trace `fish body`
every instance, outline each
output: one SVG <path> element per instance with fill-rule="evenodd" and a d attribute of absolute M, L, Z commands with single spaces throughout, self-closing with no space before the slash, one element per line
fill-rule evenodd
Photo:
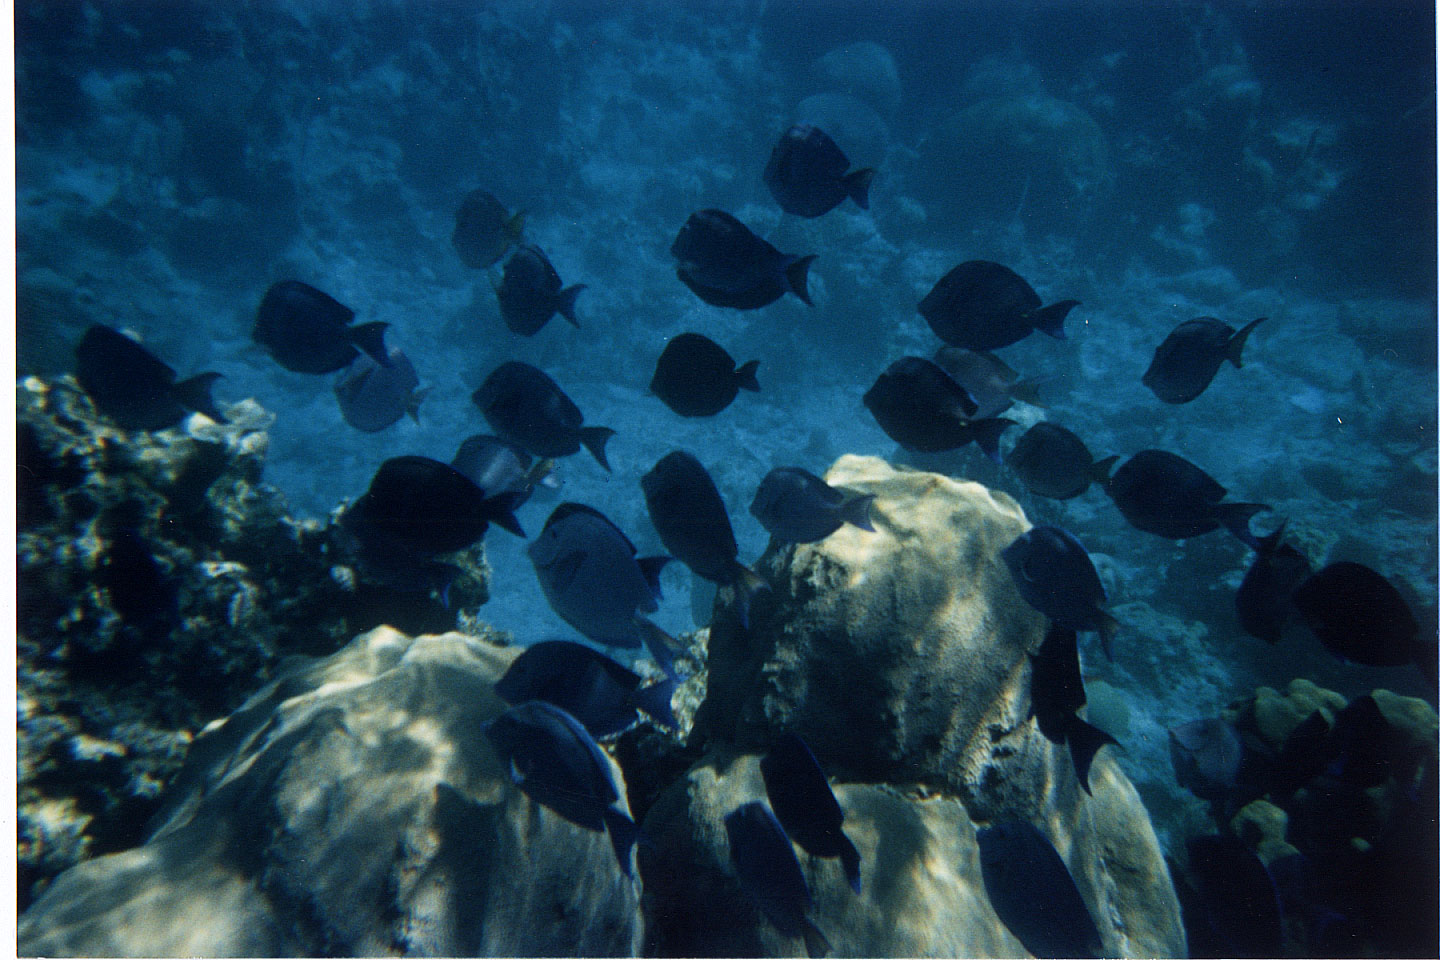
<path fill-rule="evenodd" d="M 833 140 L 819 128 L 807 125 L 794 125 L 786 131 L 773 149 L 762 178 L 781 209 L 798 216 L 814 219 L 835 208 L 848 196 L 862 209 L 868 209 L 868 190 L 875 171 L 869 168 L 849 172 L 850 162 Z"/>
<path fill-rule="evenodd" d="M 1170 752 L 1177 783 L 1201 798 L 1217 804 L 1224 804 L 1239 783 L 1244 755 L 1244 746 L 1238 734 L 1231 725 L 1218 718 L 1202 718 L 1177 726 L 1169 731 Z"/>
<path fill-rule="evenodd" d="M 737 368 L 733 358 L 715 342 L 697 333 L 683 333 L 670 340 L 660 355 L 649 387 L 652 392 L 677 414 L 688 417 L 713 416 L 728 407 L 740 389 L 758 392 L 759 386 L 755 376 L 759 361 L 752 360 Z"/>
<path fill-rule="evenodd" d="M 774 302 L 789 291 L 810 305 L 806 281 L 809 268 L 815 257 L 784 254 L 748 229 L 743 223 L 724 211 L 709 209 L 693 213 L 682 227 L 670 250 L 677 262 L 677 276 L 703 301 L 712 305 L 740 309 L 756 309 Z"/>
<path fill-rule="evenodd" d="M 1078 712 L 1086 703 L 1075 629 L 1052 623 L 1038 652 L 1031 655 L 1031 711 L 1042 734 L 1051 742 L 1068 744 L 1077 779 L 1086 792 L 1090 792 L 1088 774 L 1095 755 L 1103 745 L 1118 743 L 1111 735 L 1079 718 Z"/>
<path fill-rule="evenodd" d="M 497 262 L 510 248 L 520 241 L 524 220 L 523 214 L 511 214 L 493 195 L 480 188 L 467 194 L 457 212 L 452 244 L 466 266 L 475 269 L 483 269 Z"/>
<path fill-rule="evenodd" d="M 384 367 L 389 364 L 389 354 L 384 344 L 383 333 L 389 324 L 377 322 L 351 326 L 355 312 L 313 286 L 288 279 L 271 285 L 262 299 L 252 332 L 252 339 L 264 347 L 281 366 L 294 372 L 320 374 L 333 372 L 348 366 L 360 350 Z"/>
<path fill-rule="evenodd" d="M 974 420 L 978 407 L 965 390 L 937 365 L 922 357 L 908 356 L 891 363 L 863 397 L 864 403 L 886 434 L 903 448 L 916 452 L 939 452 L 956 449 L 974 440 L 991 459 L 998 459 L 998 438 L 1013 421 L 1001 418 Z"/>
<path fill-rule="evenodd" d="M 596 740 L 619 735 L 639 721 L 639 710 L 672 729 L 678 727 L 669 702 L 675 686 L 669 679 L 642 689 L 640 677 L 612 659 L 586 645 L 563 640 L 550 640 L 533 644 L 525 649 L 496 684 L 494 689 L 506 702 L 515 705 L 531 700 L 542 700 L 561 708 L 581 723 Z"/>
<path fill-rule="evenodd" d="M 105 325 L 93 324 L 86 331 L 76 348 L 76 380 L 102 414 L 126 430 L 160 430 L 176 425 L 193 411 L 201 412 L 218 423 L 227 422 L 209 394 L 220 374 L 204 373 L 177 383 L 175 371 L 131 338 Z"/>
<path fill-rule="evenodd" d="M 1418 639 L 1419 626 L 1405 599 L 1388 579 L 1365 565 L 1348 561 L 1341 561 L 1328 565 L 1304 580 L 1293 592 L 1293 601 L 1304 622 L 1327 649 L 1341 659 L 1373 666 L 1396 666 L 1415 662 L 1423 667 L 1421 645 Z"/>
<path fill-rule="evenodd" d="M 794 733 L 785 733 L 780 736 L 760 763 L 770 808 L 788 836 L 813 856 L 840 859 L 849 884 L 854 892 L 861 892 L 860 855 L 842 829 L 844 815 L 817 760 L 802 739 Z"/>
<path fill-rule="evenodd" d="M 389 353 L 390 365 L 382 367 L 366 354 L 359 354 L 337 380 L 334 389 L 344 420 L 355 428 L 370 433 L 382 431 L 408 414 L 415 418 L 420 403 L 429 390 L 419 390 L 419 379 L 408 357 L 398 348 L 390 348 Z"/>
<path fill-rule="evenodd" d="M 1003 820 L 977 832 L 983 885 L 992 907 L 1013 935 L 1034 957 L 1104 957 L 1100 933 L 1063 859 L 1040 830 L 1025 820 Z"/>
<path fill-rule="evenodd" d="M 618 862 L 626 875 L 631 874 L 630 851 L 639 832 L 633 821 L 619 806 L 620 794 L 612 778 L 610 766 L 597 744 L 576 719 L 552 704 L 537 700 L 516 705 L 484 726 L 486 738 L 511 771 L 511 778 L 531 799 L 583 828 L 609 832 Z"/>
<path fill-rule="evenodd" d="M 553 465 L 548 459 L 537 462 L 523 447 L 490 435 L 473 435 L 462 442 L 450 464 L 490 496 L 506 493 L 516 494 L 513 507 L 517 508 L 527 500 L 536 486 L 549 472 Z"/>
<path fill-rule="evenodd" d="M 1227 490 L 1197 466 L 1172 453 L 1153 449 L 1140 451 L 1120 466 L 1105 484 L 1106 491 L 1128 522 L 1137 529 L 1170 539 L 1184 539 L 1210 532 L 1223 526 L 1254 550 L 1260 544 L 1249 530 L 1249 518 L 1258 512 L 1270 509 L 1267 505 L 1252 503 L 1221 503 Z"/>
<path fill-rule="evenodd" d="M 938 348 L 932 360 L 962 386 L 977 405 L 976 419 L 995 418 L 1011 407 L 1017 399 L 1040 407 L 1037 382 L 1023 378 L 991 352 L 975 351 L 947 345 Z"/>
<path fill-rule="evenodd" d="M 949 271 L 920 303 L 918 309 L 936 335 L 947 344 L 977 351 L 997 349 L 1017 342 L 1038 329 L 1057 339 L 1064 339 L 1063 320 L 1080 301 L 1064 300 L 1043 308 L 1041 299 L 1024 279 L 1002 264 L 986 261 L 966 261 Z"/>
<path fill-rule="evenodd" d="M 1202 317 L 1184 322 L 1174 329 L 1156 349 L 1152 362 L 1141 380 L 1163 402 L 1177 404 L 1188 402 L 1199 396 L 1209 386 L 1224 360 L 1229 359 L 1237 369 L 1241 367 L 1241 352 L 1250 333 L 1264 318 L 1258 318 L 1237 331 L 1216 318 Z"/>
<path fill-rule="evenodd" d="M 1094 630 L 1099 632 L 1109 656 L 1109 639 L 1116 627 L 1115 621 L 1100 608 L 1108 598 L 1085 548 L 1070 534 L 1057 526 L 1039 525 L 1031 528 L 1002 550 L 1001 555 L 1023 599 L 1057 624 L 1076 630 Z"/>
<path fill-rule="evenodd" d="M 730 859 L 742 889 L 760 911 L 785 936 L 805 938 L 811 957 L 828 952 L 828 944 L 808 916 L 812 903 L 812 898 L 789 838 L 770 810 L 761 802 L 749 802 L 737 808 L 723 819 L 730 850 Z"/>
<path fill-rule="evenodd" d="M 523 538 L 524 534 L 513 514 L 513 496 L 505 493 L 490 498 L 464 475 L 447 464 L 423 456 L 407 455 L 385 461 L 378 469 L 367 490 L 345 513 L 344 524 L 373 550 L 394 549 L 418 560 L 467 548 L 482 537 L 491 521 Z"/>
<path fill-rule="evenodd" d="M 1189 838 L 1187 842 L 1190 875 L 1196 880 L 1205 917 L 1211 932 L 1223 946 L 1223 955 L 1233 957 L 1279 957 L 1284 955 L 1281 907 L 1274 884 L 1264 865 L 1250 848 L 1233 836 L 1212 835 Z"/>
<path fill-rule="evenodd" d="M 522 243 L 504 264 L 502 279 L 496 289 L 500 313 L 506 325 L 511 331 L 524 336 L 535 335 L 557 311 L 574 326 L 579 327 L 574 308 L 577 296 L 585 287 L 584 283 L 562 288 L 560 277 L 544 253 L 536 246 Z"/>
<path fill-rule="evenodd" d="M 848 522 L 861 529 L 873 532 L 870 520 L 870 509 L 874 499 L 874 494 L 856 494 L 830 486 L 812 473 L 797 467 L 779 467 L 773 469 L 762 479 L 749 510 L 773 537 L 789 542 L 814 543 L 824 539 Z"/>
<path fill-rule="evenodd" d="M 584 426 L 581 411 L 551 378 L 538 368 L 522 362 L 512 361 L 500 364 L 472 395 L 472 400 L 480 409 L 486 420 L 500 438 L 516 444 L 538 457 L 560 457 L 576 453 L 583 444 L 606 471 L 610 469 L 605 456 L 605 444 L 614 433 L 610 428 Z"/>
<path fill-rule="evenodd" d="M 1235 603 L 1239 624 L 1246 633 L 1270 644 L 1279 642 L 1287 625 L 1298 615 L 1291 598 L 1297 586 L 1311 574 L 1311 566 L 1307 558 L 1293 546 L 1282 542 L 1284 528 L 1283 523 L 1280 529 L 1258 540 L 1259 546 L 1255 558 L 1236 592 Z"/>
<path fill-rule="evenodd" d="M 1108 482 L 1110 469 L 1119 458 L 1114 455 L 1097 462 L 1081 439 L 1068 429 L 1048 421 L 1040 421 L 1023 433 L 1005 457 L 1005 462 L 1033 494 L 1058 499 L 1070 499 L 1084 493 L 1092 483 Z"/>

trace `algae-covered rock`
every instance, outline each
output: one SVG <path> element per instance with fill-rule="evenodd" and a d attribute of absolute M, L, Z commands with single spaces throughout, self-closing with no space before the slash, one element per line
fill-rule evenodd
<path fill-rule="evenodd" d="M 1269 687 L 1263 686 L 1256 689 L 1253 699 L 1242 701 L 1227 709 L 1225 719 L 1243 728 L 1252 730 L 1273 748 L 1278 749 L 1293 730 L 1318 709 L 1328 722 L 1333 722 L 1335 714 L 1344 708 L 1346 700 L 1343 695 L 1319 687 L 1307 679 L 1298 677 L 1292 680 L 1283 694 Z"/>
<path fill-rule="evenodd" d="M 506 708 L 492 686 L 518 652 L 457 633 L 413 638 L 379 627 L 326 659 L 299 658 L 237 711 L 199 736 L 146 845 L 84 863 L 63 874 L 20 920 L 19 950 L 30 955 L 449 955 L 492 956 L 633 955 L 639 945 L 638 883 L 622 873 L 606 834 L 581 828 L 536 804 L 512 784 L 481 727 Z"/>

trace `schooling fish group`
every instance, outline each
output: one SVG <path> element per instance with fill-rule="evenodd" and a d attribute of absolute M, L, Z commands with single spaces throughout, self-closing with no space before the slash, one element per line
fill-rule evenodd
<path fill-rule="evenodd" d="M 739 558 L 726 504 L 702 462 L 676 449 L 637 480 L 652 523 L 670 556 L 642 556 L 620 527 L 593 507 L 569 501 L 556 506 L 527 548 L 538 581 L 553 612 L 588 641 L 605 647 L 647 648 L 666 678 L 652 685 L 590 646 L 563 639 L 536 643 L 517 659 L 496 689 L 511 707 L 484 730 L 520 790 L 573 823 L 608 834 L 626 873 L 639 829 L 626 814 L 602 741 L 644 721 L 675 727 L 670 699 L 681 676 L 676 642 L 645 616 L 658 610 L 661 571 L 674 556 L 701 578 L 733 593 L 741 622 L 769 586 Z M 1235 597 L 1242 629 L 1273 645 L 1292 627 L 1304 626 L 1340 659 L 1375 665 L 1416 665 L 1434 681 L 1436 654 L 1397 587 L 1370 567 L 1342 560 L 1313 573 L 1308 559 L 1282 539 L 1285 526 L 1257 539 L 1248 524 L 1266 505 L 1226 500 L 1228 491 L 1193 462 L 1159 448 L 1096 459 L 1078 435 L 1047 420 L 1024 433 L 1002 459 L 1033 494 L 1064 501 L 1099 486 L 1133 528 L 1164 538 L 1186 540 L 1224 527 L 1257 555 Z M 535 366 L 511 359 L 496 366 L 471 394 L 493 434 L 466 438 L 449 464 L 415 454 L 387 459 L 342 518 L 365 568 L 399 590 L 444 592 L 457 569 L 441 559 L 478 542 L 492 523 L 525 538 L 515 512 L 561 459 L 585 448 L 607 473 L 610 427 L 592 425 L 555 380 Z M 1039 404 L 1037 388 L 993 354 L 1039 331 L 1060 341 L 1076 299 L 1045 303 L 1025 279 L 1000 263 L 971 259 L 946 272 L 915 308 L 942 343 L 932 359 L 906 355 L 887 364 L 862 399 L 885 434 L 908 451 L 939 452 L 974 444 L 997 463 L 1013 403 Z M 779 735 L 761 765 L 768 801 L 742 804 L 723 818 L 736 880 L 768 922 L 818 955 L 830 949 L 810 915 L 812 899 L 792 843 L 816 857 L 837 859 L 856 894 L 862 889 L 861 857 L 842 829 L 844 814 L 814 756 L 797 735 Z M 1081 541 L 1061 528 L 1040 524 L 1000 552 L 1019 596 L 1050 623 L 1030 662 L 1030 712 L 1044 737 L 1068 747 L 1077 783 L 1087 792 L 1096 751 L 1117 740 L 1080 717 L 1086 701 L 1075 635 L 1094 630 L 1109 657 L 1118 624 L 1104 609 L 1107 593 Z M 356 312 L 310 284 L 287 278 L 268 287 L 259 305 L 251 338 L 288 372 L 313 375 L 343 371 L 333 387 L 344 419 L 359 431 L 377 432 L 414 413 L 425 392 L 409 357 L 384 343 L 387 322 L 354 323 Z M 1036 955 L 1098 956 L 1101 939 L 1064 863 L 1038 824 L 1006 819 L 977 834 L 986 893 L 1004 924 Z M 706 305 L 739 310 L 759 310 L 790 294 L 813 306 L 807 280 L 817 255 L 784 253 L 725 210 L 703 208 L 689 215 L 670 247 L 678 280 Z M 513 334 L 535 337 L 557 312 L 579 329 L 574 304 L 585 284 L 564 285 L 544 251 L 522 239 L 524 220 L 486 191 L 466 194 L 456 214 L 452 244 L 465 266 L 484 271 L 509 254 L 494 285 L 500 319 Z M 76 348 L 76 379 L 100 411 L 126 430 L 165 430 L 193 413 L 224 419 L 210 395 L 214 372 L 177 382 L 175 371 L 126 334 L 96 324 Z M 837 534 L 870 536 L 881 522 L 869 493 L 832 487 L 802 467 L 780 465 L 760 479 L 749 509 L 776 541 L 807 545 Z M 833 139 L 814 126 L 794 126 L 775 145 L 761 178 L 782 212 L 820 218 L 849 199 L 865 211 L 876 172 L 854 169 Z M 687 419 L 720 416 L 743 391 L 760 392 L 756 358 L 740 364 L 707 335 L 688 331 L 669 340 L 656 359 L 650 394 Z M 1263 317 L 1236 330 L 1213 317 L 1182 322 L 1158 347 L 1140 381 L 1167 405 L 1191 402 L 1210 386 L 1225 359 L 1240 368 L 1242 348 Z M 1198 794 L 1220 800 L 1247 776 L 1243 747 L 1228 728 L 1206 721 L 1171 731 L 1176 768 Z M 1359 712 L 1334 729 L 1306 721 L 1271 776 L 1289 784 L 1313 762 L 1344 762 L 1367 727 Z M 1202 841 L 1191 852 L 1200 879 L 1224 905 L 1223 877 L 1253 874 L 1253 865 L 1227 842 Z M 164 599 L 163 575 L 118 530 L 110 535 L 108 570 L 128 558 L 139 572 L 116 588 Z"/>

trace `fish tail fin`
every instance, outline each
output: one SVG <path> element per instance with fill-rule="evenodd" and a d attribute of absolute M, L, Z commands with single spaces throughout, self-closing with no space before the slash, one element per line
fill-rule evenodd
<path fill-rule="evenodd" d="M 667 679 L 677 684 L 683 680 L 674 666 L 674 657 L 678 646 L 674 638 L 653 622 L 643 617 L 637 617 L 636 621 L 640 626 L 643 643 Z"/>
<path fill-rule="evenodd" d="M 1230 338 L 1226 346 L 1226 356 L 1237 369 L 1242 367 L 1241 353 L 1249 335 L 1258 324 L 1267 318 L 1261 317 L 1245 325 Z"/>
<path fill-rule="evenodd" d="M 1118 742 L 1113 736 L 1075 716 L 1067 731 L 1066 738 L 1077 778 L 1087 794 L 1091 793 L 1089 782 L 1089 773 L 1094 758 L 1100 748 L 1108 744 L 1119 746 Z"/>
<path fill-rule="evenodd" d="M 1046 380 L 1034 378 L 1024 378 L 1010 385 L 1008 391 L 1013 399 L 1035 406 L 1043 408 L 1047 405 L 1041 400 L 1041 387 Z"/>
<path fill-rule="evenodd" d="M 1001 463 L 999 448 L 999 441 L 1004 431 L 1010 426 L 1014 425 L 1015 421 L 1005 418 L 989 418 L 971 422 L 975 441 L 985 455 L 997 464 Z"/>
<path fill-rule="evenodd" d="M 549 458 L 545 458 L 536 461 L 526 473 L 524 483 L 527 488 L 542 485 L 552 488 L 558 488 L 560 484 L 559 480 L 553 476 L 555 461 Z"/>
<path fill-rule="evenodd" d="M 841 833 L 840 839 L 842 843 L 840 858 L 847 880 L 853 892 L 857 894 L 861 893 L 862 887 L 860 868 L 860 854 L 848 837 Z"/>
<path fill-rule="evenodd" d="M 658 723 L 672 730 L 677 730 L 679 726 L 672 709 L 671 703 L 677 684 L 673 679 L 667 678 L 659 682 L 635 691 L 633 699 L 639 709 Z"/>
<path fill-rule="evenodd" d="M 828 940 L 808 916 L 802 919 L 803 925 L 802 931 L 808 956 L 813 960 L 819 960 L 829 955 L 833 950 Z"/>
<path fill-rule="evenodd" d="M 586 289 L 587 285 L 582 283 L 563 288 L 557 295 L 556 310 L 569 322 L 578 329 L 580 325 L 575 315 L 575 304 L 579 293 Z"/>
<path fill-rule="evenodd" d="M 841 516 L 843 520 L 867 532 L 875 532 L 871 520 L 871 509 L 875 498 L 875 494 L 861 494 L 845 502 L 841 509 Z"/>
<path fill-rule="evenodd" d="M 597 461 L 607 472 L 611 470 L 605 455 L 605 447 L 607 442 L 616 433 L 613 429 L 598 426 L 594 427 L 582 427 L 579 432 L 581 442 Z"/>
<path fill-rule="evenodd" d="M 759 360 L 747 361 L 735 371 L 737 387 L 753 392 L 759 392 L 760 388 L 756 375 L 758 368 Z"/>
<path fill-rule="evenodd" d="M 213 384 L 224 376 L 218 373 L 206 372 L 171 385 L 171 393 L 180 404 L 192 410 L 198 411 L 218 423 L 228 423 L 227 419 L 219 410 L 211 395 Z"/>
<path fill-rule="evenodd" d="M 1092 463 L 1090 470 L 1092 482 L 1103 485 L 1109 482 L 1111 473 L 1116 463 L 1120 459 L 1118 455 L 1112 455 Z"/>
<path fill-rule="evenodd" d="M 382 366 L 388 368 L 393 366 L 384 342 L 384 332 L 390 324 L 377 321 L 356 326 L 350 329 L 350 341 Z"/>
<path fill-rule="evenodd" d="M 526 218 L 526 214 L 522 211 L 518 211 L 508 219 L 504 227 L 505 234 L 510 238 L 512 245 L 518 244 L 522 238 Z"/>
<path fill-rule="evenodd" d="M 607 807 L 602 813 L 617 859 L 623 873 L 627 876 L 631 876 L 631 851 L 639 835 L 639 828 L 630 817 L 618 810 Z"/>
<path fill-rule="evenodd" d="M 814 306 L 807 288 L 808 274 L 811 265 L 816 258 L 816 254 L 797 258 L 785 267 L 785 278 L 790 290 L 807 305 Z"/>
<path fill-rule="evenodd" d="M 1275 531 L 1263 537 L 1257 539 L 1257 552 L 1263 556 L 1273 554 L 1280 545 L 1289 519 L 1284 517 Z"/>
<path fill-rule="evenodd" d="M 1109 662 L 1114 662 L 1113 651 L 1113 639 L 1121 625 L 1114 617 L 1107 613 L 1101 611 L 1098 632 L 1104 654 Z"/>
<path fill-rule="evenodd" d="M 872 168 L 864 168 L 845 175 L 842 179 L 842 184 L 848 195 L 861 209 L 868 210 L 868 192 L 876 171 Z"/>
<path fill-rule="evenodd" d="M 414 422 L 419 423 L 418 412 L 420 405 L 423 401 L 432 391 L 432 387 L 425 387 L 412 392 L 407 400 L 405 411 L 411 418 Z"/>
<path fill-rule="evenodd" d="M 1063 323 L 1070 311 L 1081 303 L 1077 300 L 1063 300 L 1049 306 L 1041 308 L 1034 313 L 1033 317 L 1035 327 L 1050 336 L 1057 339 L 1067 339 L 1063 327 Z"/>
<path fill-rule="evenodd" d="M 660 576 L 662 569 L 673 559 L 665 554 L 640 558 L 637 561 L 641 573 L 653 597 L 657 603 L 662 599 Z"/>
<path fill-rule="evenodd" d="M 1247 503 L 1242 502 L 1220 504 L 1217 508 L 1217 517 L 1222 525 L 1253 550 L 1259 551 L 1261 545 L 1249 528 L 1249 520 L 1257 513 L 1270 510 L 1269 505 L 1257 503 Z"/>
<path fill-rule="evenodd" d="M 527 536 L 513 512 L 525 500 L 525 493 L 517 491 L 511 491 L 486 498 L 482 502 L 485 512 L 486 519 L 516 536 L 523 539 Z"/>

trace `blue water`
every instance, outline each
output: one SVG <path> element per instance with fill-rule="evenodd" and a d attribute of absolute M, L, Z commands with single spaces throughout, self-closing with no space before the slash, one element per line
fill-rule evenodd
<path fill-rule="evenodd" d="M 500 361 L 522 359 L 551 373 L 593 424 L 614 427 L 608 474 L 583 453 L 561 462 L 559 495 L 540 495 L 519 514 L 532 533 L 560 498 L 588 503 L 612 517 L 646 554 L 660 551 L 637 481 L 667 451 L 685 448 L 706 464 L 729 506 L 743 561 L 758 557 L 768 538 L 746 509 L 761 476 L 781 463 L 821 471 L 846 451 L 903 460 L 859 400 L 887 362 L 940 346 L 914 307 L 946 270 L 967 259 L 999 260 L 1026 277 L 1045 301 L 1079 298 L 1064 342 L 1037 335 L 999 352 L 1013 369 L 1043 380 L 1047 408 L 1011 411 L 1025 426 L 1042 416 L 1074 429 L 1098 456 L 1158 446 L 1190 458 L 1242 499 L 1272 505 L 1254 524 L 1263 533 L 1287 517 L 1316 560 L 1359 559 L 1400 584 L 1433 634 L 1436 585 L 1436 367 L 1435 96 L 1433 8 L 1409 3 L 534 3 L 145 3 L 22 3 L 16 16 L 19 371 L 66 372 L 75 340 L 92 321 L 129 328 L 182 373 L 218 370 L 222 402 L 252 397 L 276 415 L 266 476 L 300 513 L 319 517 L 362 493 L 382 460 L 411 452 L 448 461 L 464 436 L 488 430 L 468 396 Z M 1250 554 L 1222 532 L 1177 545 L 1130 528 L 1098 488 L 1064 504 L 1029 496 L 1012 476 L 967 450 L 944 465 L 1016 495 L 1031 516 L 1076 532 L 1096 559 L 1122 630 L 1114 665 L 1082 646 L 1087 676 L 1120 690 L 1131 710 L 1123 763 L 1165 831 L 1188 818 L 1168 770 L 1164 729 L 1298 675 L 1351 695 L 1378 686 L 1435 699 L 1414 670 L 1344 666 L 1313 642 L 1267 647 L 1238 631 L 1231 601 Z M 389 330 L 431 389 L 418 418 L 367 436 L 342 422 L 329 378 L 283 371 L 248 336 L 267 285 L 288 277 L 310 282 Z M 557 319 L 531 339 L 504 329 L 487 273 L 464 268 L 449 242 L 460 198 L 479 186 L 526 215 L 526 238 L 544 248 L 566 284 L 582 283 L 578 330 Z M 668 247 L 687 215 L 706 206 L 728 210 L 787 253 L 816 253 L 809 308 L 792 297 L 747 313 L 704 305 L 677 280 Z M 797 118 L 821 123 L 856 164 L 878 168 L 868 212 L 848 202 L 816 221 L 781 214 L 759 177 L 774 141 Z M 710 420 L 683 420 L 645 392 L 656 359 L 669 336 L 702 331 L 740 360 L 758 359 L 761 388 Z M 1227 365 L 1204 394 L 1185 406 L 1162 405 L 1139 381 L 1156 345 L 1177 323 L 1207 314 L 1237 326 L 1263 315 L 1239 371 Z M 484 618 L 525 641 L 569 632 L 546 606 L 520 540 L 493 529 L 485 542 L 496 575 Z M 689 573 L 671 564 L 657 621 L 670 632 L 694 627 Z"/>

